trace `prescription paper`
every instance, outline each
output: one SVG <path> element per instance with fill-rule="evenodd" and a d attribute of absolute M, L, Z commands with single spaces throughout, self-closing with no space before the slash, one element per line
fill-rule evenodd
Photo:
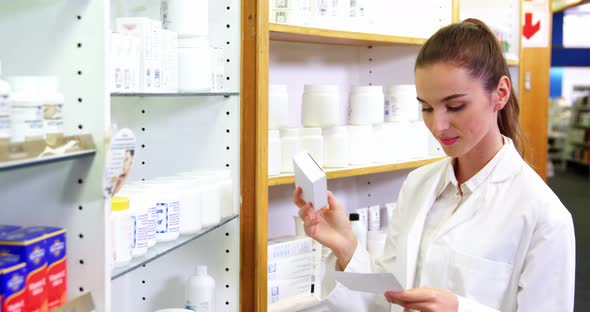
<path fill-rule="evenodd" d="M 403 288 L 395 276 L 391 273 L 361 273 L 339 272 L 334 272 L 333 277 L 335 280 L 351 290 L 378 294 L 382 295 L 387 291 L 402 291 Z"/>

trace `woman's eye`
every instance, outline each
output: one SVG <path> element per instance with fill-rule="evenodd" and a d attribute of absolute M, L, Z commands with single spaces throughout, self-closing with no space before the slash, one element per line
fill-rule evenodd
<path fill-rule="evenodd" d="M 462 105 L 452 106 L 447 107 L 448 110 L 452 112 L 456 112 L 459 111 L 464 108 L 465 105 L 463 103 Z"/>
<path fill-rule="evenodd" d="M 422 112 L 432 112 L 433 110 L 433 108 L 426 107 L 422 107 Z"/>

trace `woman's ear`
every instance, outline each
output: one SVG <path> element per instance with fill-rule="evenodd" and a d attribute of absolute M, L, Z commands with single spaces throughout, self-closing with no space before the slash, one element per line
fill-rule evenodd
<path fill-rule="evenodd" d="M 511 84 L 510 79 L 506 76 L 502 76 L 499 81 L 498 85 L 495 91 L 496 95 L 496 103 L 494 103 L 495 107 L 494 108 L 495 111 L 499 111 L 502 110 L 507 103 L 510 98 L 511 92 Z"/>

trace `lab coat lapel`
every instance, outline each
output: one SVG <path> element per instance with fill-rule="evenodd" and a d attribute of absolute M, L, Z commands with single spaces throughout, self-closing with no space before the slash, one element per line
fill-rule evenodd
<path fill-rule="evenodd" d="M 406 282 L 405 287 L 408 289 L 413 288 L 419 248 L 424 225 L 427 214 L 433 205 L 436 198 L 437 191 L 440 186 L 440 182 L 443 176 L 444 170 L 446 170 L 447 166 L 442 166 L 438 179 L 429 179 L 433 182 L 423 184 L 422 187 L 418 188 L 413 201 L 418 209 L 413 223 L 408 232 L 408 236 L 406 241 L 405 266 L 400 266 L 400 269 L 405 267 L 405 275 Z M 399 276 L 405 276 L 400 274 Z"/>

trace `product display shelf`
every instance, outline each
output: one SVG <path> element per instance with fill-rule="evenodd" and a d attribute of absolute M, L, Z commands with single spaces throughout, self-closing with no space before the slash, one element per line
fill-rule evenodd
<path fill-rule="evenodd" d="M 310 43 L 333 44 L 342 45 L 363 46 L 370 45 L 381 46 L 404 45 L 423 45 L 427 40 L 423 38 L 417 38 L 365 33 L 334 30 L 279 24 L 269 23 L 269 32 L 270 40 L 279 41 L 284 41 Z"/>
<path fill-rule="evenodd" d="M 309 295 L 292 298 L 284 301 L 284 302 L 272 305 L 268 308 L 269 312 L 275 312 L 298 311 L 315 311 L 316 309 L 327 310 L 326 308 L 322 309 L 322 305 L 318 299 L 314 295 L 310 294 Z"/>
<path fill-rule="evenodd" d="M 578 124 L 573 126 L 575 127 L 573 128 L 586 129 L 590 129 L 590 125 L 582 125 Z"/>
<path fill-rule="evenodd" d="M 188 93 L 181 92 L 176 93 L 111 93 L 111 97 L 217 97 L 215 96 L 223 97 L 240 96 L 239 92 L 186 92 Z"/>
<path fill-rule="evenodd" d="M 169 253 L 197 239 L 204 237 L 209 233 L 238 218 L 238 214 L 222 219 L 218 224 L 208 227 L 202 229 L 196 233 L 187 235 L 182 235 L 177 239 L 173 241 L 164 243 L 158 243 L 148 250 L 146 254 L 140 257 L 135 258 L 128 264 L 122 267 L 113 269 L 111 279 L 114 280 L 144 265 Z"/>
<path fill-rule="evenodd" d="M 508 66 L 515 67 L 519 66 L 520 65 L 520 61 L 518 60 L 510 59 L 505 60 L 507 61 Z"/>
<path fill-rule="evenodd" d="M 582 147 L 586 149 L 590 149 L 590 143 L 580 142 L 574 141 L 570 141 L 570 144 L 577 146 L 578 146 Z"/>
<path fill-rule="evenodd" d="M 0 171 L 10 170 L 63 161 L 93 156 L 96 154 L 96 148 L 91 135 L 81 135 L 77 136 L 67 136 L 62 138 L 56 148 L 50 148 L 44 140 L 38 140 L 21 143 L 15 143 L 4 145 L 0 145 Z M 67 142 L 76 142 L 75 147 L 70 148 L 65 151 L 59 151 L 59 146 L 64 146 Z"/>
<path fill-rule="evenodd" d="M 325 169 L 326 174 L 328 179 L 333 179 L 356 176 L 366 175 L 391 171 L 416 168 L 422 166 L 432 163 L 444 158 L 442 157 L 430 157 L 432 158 L 427 158 L 402 162 L 386 164 L 377 164 L 366 166 L 352 166 L 343 168 Z M 294 175 L 290 174 L 283 174 L 285 175 L 272 176 L 268 178 L 268 185 L 271 186 L 293 184 L 295 180 Z"/>

